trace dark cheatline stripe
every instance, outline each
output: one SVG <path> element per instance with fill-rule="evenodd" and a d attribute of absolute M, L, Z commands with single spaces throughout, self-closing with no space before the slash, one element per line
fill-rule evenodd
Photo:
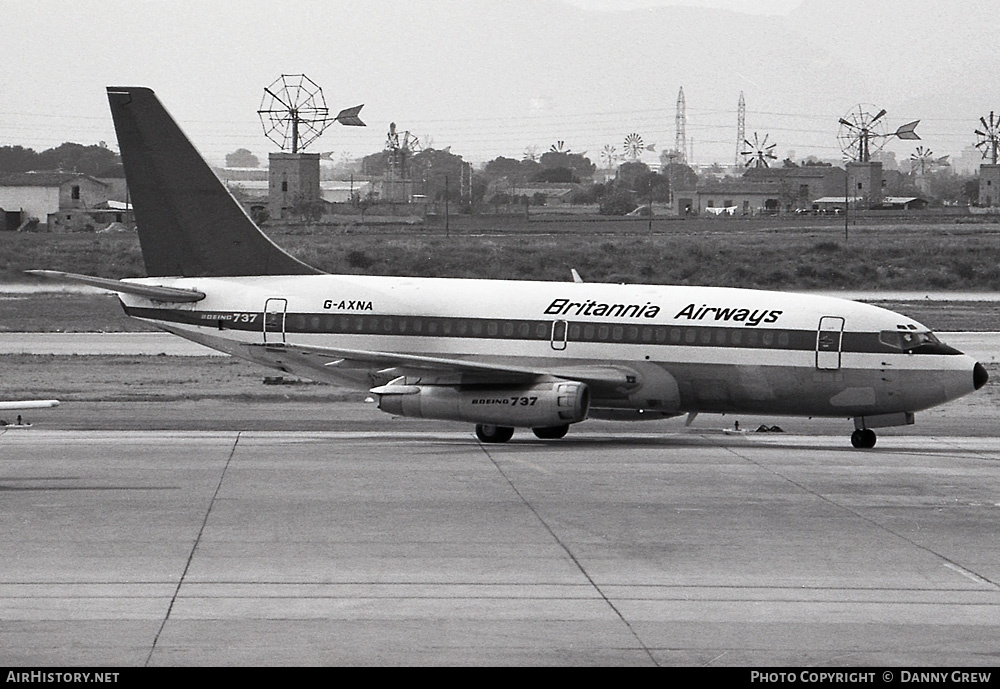
<path fill-rule="evenodd" d="M 284 315 L 284 331 L 289 334 L 346 334 L 462 338 L 522 341 L 551 341 L 556 328 L 556 341 L 562 341 L 565 328 L 567 342 L 593 342 L 658 346 L 717 347 L 744 349 L 774 349 L 796 351 L 816 351 L 818 333 L 814 330 L 792 330 L 750 327 L 717 327 L 705 325 L 642 325 L 638 324 L 565 321 L 558 319 L 539 320 L 312 313 L 214 312 L 124 306 L 125 311 L 129 316 L 228 330 L 263 332 L 266 317 L 268 332 L 281 332 Z M 900 354 L 900 350 L 881 343 L 878 333 L 844 332 L 842 338 L 841 352 Z M 942 344 L 924 344 L 912 351 L 916 354 L 961 354 L 957 350 Z M 825 351 L 837 352 L 835 334 L 825 344 Z"/>

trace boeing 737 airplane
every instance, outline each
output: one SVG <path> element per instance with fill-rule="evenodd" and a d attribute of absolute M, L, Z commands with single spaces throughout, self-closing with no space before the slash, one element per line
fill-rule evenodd
<path fill-rule="evenodd" d="M 108 87 L 108 95 L 131 196 L 147 277 L 113 280 L 45 271 L 33 272 L 117 291 L 126 314 L 198 343 L 293 375 L 369 388 L 383 411 L 396 415 L 471 422 L 481 442 L 507 442 L 516 428 L 530 428 L 538 438 L 561 439 L 572 425 L 590 418 L 640 420 L 706 413 L 730 413 L 853 418 L 852 445 L 868 449 L 876 444 L 875 428 L 911 424 L 917 412 L 981 389 L 989 377 L 983 365 L 940 341 L 927 327 L 905 316 L 878 307 L 836 298 L 735 288 L 328 275 L 288 255 L 263 234 L 223 186 L 149 88 Z"/>

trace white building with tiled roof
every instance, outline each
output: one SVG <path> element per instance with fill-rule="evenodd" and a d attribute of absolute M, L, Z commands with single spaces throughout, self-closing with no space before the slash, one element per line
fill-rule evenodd
<path fill-rule="evenodd" d="M 12 226 L 18 216 L 21 222 L 33 219 L 47 225 L 50 231 L 82 229 L 89 225 L 93 227 L 94 219 L 89 217 L 92 211 L 106 210 L 109 196 L 109 184 L 88 175 L 69 172 L 21 172 L 0 177 L 0 208 L 4 213 L 4 229 L 18 229 Z"/>

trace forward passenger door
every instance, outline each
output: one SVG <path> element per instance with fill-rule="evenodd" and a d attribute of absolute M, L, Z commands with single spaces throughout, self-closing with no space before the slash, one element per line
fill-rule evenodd
<path fill-rule="evenodd" d="M 822 370 L 839 370 L 841 366 L 841 359 L 843 332 L 845 323 L 845 318 L 833 316 L 823 316 L 820 320 L 817 332 L 816 345 L 816 368 Z"/>

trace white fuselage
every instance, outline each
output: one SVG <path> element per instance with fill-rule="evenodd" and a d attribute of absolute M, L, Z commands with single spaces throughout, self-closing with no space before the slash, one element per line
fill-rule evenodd
<path fill-rule="evenodd" d="M 638 374 L 629 389 L 594 390 L 593 408 L 659 412 L 662 416 L 690 412 L 754 412 L 793 415 L 859 417 L 919 411 L 973 391 L 972 359 L 937 342 L 926 327 L 905 316 L 873 306 L 830 297 L 730 288 L 425 278 L 319 275 L 293 276 L 134 279 L 126 281 L 198 290 L 207 294 L 201 302 L 167 305 L 129 294 L 120 295 L 127 313 L 199 342 L 239 355 L 229 344 L 281 343 L 431 356 L 547 370 L 587 366 L 620 366 Z M 367 386 L 379 381 L 373 371 L 344 372 L 344 378 Z M 916 338 L 925 344 L 908 350 L 906 344 Z"/>

